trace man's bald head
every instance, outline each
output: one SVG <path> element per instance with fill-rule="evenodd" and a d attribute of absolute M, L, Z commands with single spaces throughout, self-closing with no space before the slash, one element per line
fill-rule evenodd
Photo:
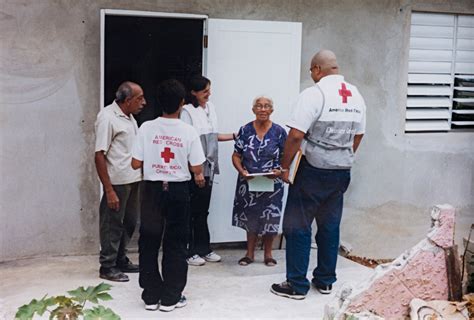
<path fill-rule="evenodd" d="M 322 78 L 328 75 L 335 74 L 339 74 L 339 69 L 336 56 L 332 51 L 328 50 L 321 50 L 312 57 L 310 71 L 311 69 L 311 76 L 316 83 Z"/>
<path fill-rule="evenodd" d="M 326 72 L 330 71 L 331 70 L 338 70 L 338 67 L 336 55 L 332 51 L 328 50 L 322 50 L 317 53 L 314 56 L 311 61 L 311 67 L 318 65 L 321 69 L 321 71 Z"/>

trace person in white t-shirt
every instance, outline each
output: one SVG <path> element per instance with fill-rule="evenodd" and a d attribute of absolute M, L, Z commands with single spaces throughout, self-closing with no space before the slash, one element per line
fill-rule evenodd
<path fill-rule="evenodd" d="M 141 213 L 141 220 L 139 244 L 139 262 L 140 266 L 139 283 L 143 289 L 142 298 L 148 310 L 155 310 L 159 307 L 160 311 L 170 311 L 186 305 L 186 299 L 182 293 L 186 284 L 188 267 L 187 260 L 187 246 L 189 235 L 190 198 L 189 183 L 192 171 L 196 185 L 203 187 L 205 183 L 202 166 L 205 159 L 198 134 L 193 127 L 179 120 L 179 114 L 184 103 L 185 91 L 184 87 L 178 80 L 166 80 L 159 85 L 157 94 L 158 102 L 163 111 L 163 116 L 151 121 L 144 122 L 139 130 L 132 152 L 132 167 L 136 169 L 143 168 L 144 180 L 144 189 Z M 162 240 L 163 244 L 162 271 L 160 275 L 158 264 L 158 254 Z"/>
<path fill-rule="evenodd" d="M 197 131 L 200 136 L 201 141 L 206 160 L 203 166 L 204 174 L 206 181 L 204 188 L 199 188 L 195 185 L 191 183 L 191 209 L 189 251 L 187 260 L 189 265 L 199 266 L 203 265 L 207 262 L 217 262 L 221 261 L 221 257 L 210 249 L 210 235 L 207 220 L 209 213 L 210 200 L 212 191 L 212 182 L 215 174 L 219 174 L 218 153 L 218 142 L 225 141 L 230 141 L 235 138 L 235 134 L 224 134 L 218 133 L 217 117 L 214 105 L 209 100 L 211 93 L 211 84 L 210 80 L 202 76 L 195 76 L 190 79 L 188 86 L 187 104 L 184 106 L 180 116 L 181 120 L 193 126 Z"/>

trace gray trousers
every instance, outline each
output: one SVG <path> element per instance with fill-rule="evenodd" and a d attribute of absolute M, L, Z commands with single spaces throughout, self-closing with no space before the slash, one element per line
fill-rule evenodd
<path fill-rule="evenodd" d="M 105 192 L 101 200 L 99 209 L 100 219 L 100 238 L 101 248 L 99 261 L 102 267 L 109 268 L 126 263 L 127 259 L 126 255 L 127 251 L 127 246 L 134 232 L 140 212 L 141 192 L 141 182 L 121 185 L 112 185 L 120 201 L 120 210 L 116 211 L 108 207 Z"/>

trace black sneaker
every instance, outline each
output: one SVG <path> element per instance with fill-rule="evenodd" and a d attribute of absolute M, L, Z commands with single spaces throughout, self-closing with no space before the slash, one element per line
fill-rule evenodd
<path fill-rule="evenodd" d="M 292 287 L 290 283 L 285 281 L 280 284 L 273 284 L 271 287 L 270 291 L 275 294 L 279 296 L 286 297 L 291 299 L 300 300 L 304 299 L 307 296 L 304 294 L 300 294 L 295 291 Z"/>
<path fill-rule="evenodd" d="M 121 272 L 128 273 L 138 273 L 139 271 L 139 266 L 135 264 L 133 264 L 127 257 L 126 260 L 124 263 L 118 264 L 117 265 Z"/>
<path fill-rule="evenodd" d="M 99 273 L 99 277 L 106 280 L 118 282 L 128 282 L 129 280 L 128 276 L 121 272 L 119 269 L 115 268 L 107 268 L 101 267 Z"/>
<path fill-rule="evenodd" d="M 332 291 L 332 285 L 325 285 L 317 284 L 313 282 L 313 284 L 318 291 L 322 294 L 330 294 Z"/>

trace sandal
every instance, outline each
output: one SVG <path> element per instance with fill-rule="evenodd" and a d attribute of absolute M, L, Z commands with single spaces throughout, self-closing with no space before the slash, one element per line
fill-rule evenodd
<path fill-rule="evenodd" d="M 277 261 L 275 259 L 271 258 L 266 258 L 265 257 L 264 262 L 265 265 L 270 267 L 273 266 L 277 265 Z"/>
<path fill-rule="evenodd" d="M 254 262 L 254 260 L 246 256 L 242 258 L 238 261 L 238 264 L 242 266 L 246 266 Z"/>

